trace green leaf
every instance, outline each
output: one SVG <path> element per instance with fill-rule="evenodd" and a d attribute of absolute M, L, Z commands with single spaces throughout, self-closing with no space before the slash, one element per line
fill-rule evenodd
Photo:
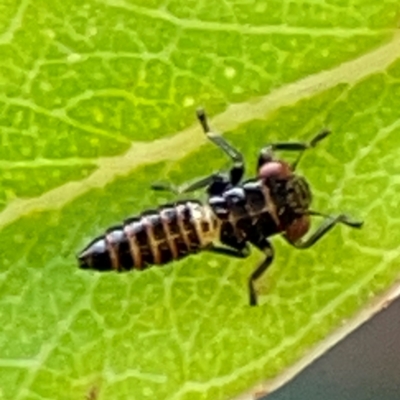
<path fill-rule="evenodd" d="M 399 279 L 397 197 L 400 172 L 398 98 L 400 91 L 400 36 L 396 33 L 400 7 L 397 0 L 374 2 L 366 0 L 315 2 L 176 0 L 162 2 L 155 0 L 64 1 L 54 2 L 21 0 L 2 4 L 0 16 L 0 124 L 2 144 L 0 148 L 0 266 L 0 399 L 154 399 L 183 400 L 231 398 L 270 378 L 285 380 L 281 373 L 307 355 L 312 348 Z M 128 216 L 174 199 L 149 190 L 151 181 L 170 180 L 177 184 L 228 166 L 228 160 L 205 139 L 195 121 L 194 109 L 202 104 L 214 118 L 211 123 L 228 137 L 246 155 L 248 176 L 253 176 L 259 148 L 272 141 L 308 139 L 325 125 L 333 130 L 333 135 L 305 155 L 299 168 L 313 187 L 315 209 L 335 213 L 344 211 L 366 221 L 360 232 L 339 226 L 312 249 L 301 252 L 288 247 L 280 238 L 273 239 L 277 259 L 259 283 L 260 307 L 248 307 L 247 279 L 263 256 L 256 251 L 245 261 L 203 254 L 140 273 L 102 274 L 77 270 L 75 254 L 92 238 Z"/>

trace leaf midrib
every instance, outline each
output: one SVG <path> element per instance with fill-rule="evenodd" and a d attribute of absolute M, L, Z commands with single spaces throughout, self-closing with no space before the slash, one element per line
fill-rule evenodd
<path fill-rule="evenodd" d="M 33 212 L 55 209 L 59 209 L 90 190 L 103 187 L 112 182 L 118 177 L 127 175 L 138 167 L 159 162 L 177 160 L 193 152 L 206 143 L 206 139 L 196 122 L 191 127 L 179 132 L 173 136 L 156 140 L 150 143 L 134 142 L 125 154 L 111 157 L 100 157 L 95 163 L 98 168 L 89 176 L 79 181 L 66 183 L 35 198 L 13 200 L 0 214 L 0 229 L 16 220 Z M 400 33 L 396 33 L 390 42 L 353 60 L 349 61 L 329 70 L 318 73 L 282 87 L 263 96 L 251 99 L 245 102 L 230 105 L 225 111 L 211 118 L 211 124 L 216 127 L 222 132 L 235 130 L 241 125 L 256 119 L 265 119 L 265 115 L 283 107 L 292 105 L 303 99 L 311 97 L 343 83 L 353 85 L 364 78 L 372 74 L 382 72 L 397 59 L 400 52 Z"/>

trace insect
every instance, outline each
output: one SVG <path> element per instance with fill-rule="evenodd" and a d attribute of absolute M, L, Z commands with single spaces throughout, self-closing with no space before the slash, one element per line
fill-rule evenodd
<path fill-rule="evenodd" d="M 122 224 L 110 228 L 102 235 L 94 239 L 77 257 L 81 268 L 102 271 L 124 271 L 134 269 L 141 270 L 153 265 L 162 265 L 198 252 L 204 250 L 241 258 L 248 256 L 251 244 L 263 252 L 265 257 L 248 279 L 249 302 L 252 307 L 258 303 L 255 283 L 273 262 L 274 253 L 268 237 L 280 233 L 289 244 L 299 249 L 309 248 L 319 240 L 337 224 L 341 223 L 353 228 L 361 228 L 363 222 L 354 221 L 344 213 L 334 216 L 311 210 L 310 206 L 312 198 L 310 187 L 305 178 L 295 173 L 296 168 L 303 154 L 306 150 L 314 147 L 331 132 L 324 129 L 309 142 L 288 142 L 272 143 L 261 150 L 258 159 L 256 178 L 242 181 L 245 172 L 244 159 L 241 153 L 220 135 L 211 131 L 204 109 L 199 109 L 196 115 L 208 139 L 229 156 L 233 163 L 228 173 L 215 173 L 179 187 L 169 183 L 157 183 L 152 185 L 153 190 L 169 191 L 178 194 L 188 193 L 204 188 L 208 196 L 207 202 L 203 203 L 197 200 L 181 200 L 152 209 L 125 220 Z M 299 152 L 296 161 L 291 164 L 276 157 L 275 152 L 281 150 Z M 310 229 L 310 216 L 326 217 L 321 225 L 306 240 L 304 237 Z"/>

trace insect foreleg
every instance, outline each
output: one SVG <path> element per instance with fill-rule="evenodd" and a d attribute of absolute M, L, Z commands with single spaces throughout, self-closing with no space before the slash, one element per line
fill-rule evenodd
<path fill-rule="evenodd" d="M 353 228 L 361 228 L 364 222 L 358 221 L 352 221 L 346 214 L 341 214 L 337 216 L 333 216 L 327 215 L 317 212 L 310 211 L 309 213 L 310 215 L 325 216 L 326 218 L 317 229 L 311 236 L 304 240 L 300 240 L 295 242 L 291 241 L 287 236 L 283 235 L 287 242 L 296 248 L 300 249 L 304 249 L 308 248 L 312 246 L 330 231 L 336 224 L 341 223 Z"/>
<path fill-rule="evenodd" d="M 308 142 L 280 142 L 272 143 L 268 145 L 261 150 L 258 163 L 258 167 L 267 162 L 272 160 L 274 151 L 296 151 L 300 152 L 297 158 L 291 166 L 291 168 L 294 172 L 305 150 L 313 148 L 322 140 L 328 136 L 331 132 L 325 129 L 318 133 L 315 137 Z"/>

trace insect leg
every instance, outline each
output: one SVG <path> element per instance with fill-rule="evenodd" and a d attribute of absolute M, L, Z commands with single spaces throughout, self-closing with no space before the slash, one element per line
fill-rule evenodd
<path fill-rule="evenodd" d="M 325 129 L 321 131 L 308 143 L 308 147 L 301 151 L 298 156 L 296 160 L 292 163 L 291 168 L 294 171 L 299 163 L 303 155 L 305 150 L 309 148 L 314 148 L 317 144 L 318 142 L 322 140 L 326 137 L 331 133 L 329 130 Z"/>
<path fill-rule="evenodd" d="M 184 193 L 188 193 L 204 188 L 208 186 L 217 180 L 219 175 L 217 174 L 214 174 L 198 179 L 192 182 L 189 182 L 180 186 L 175 186 L 174 184 L 170 183 L 156 182 L 151 185 L 151 189 L 158 191 L 168 191 L 173 193 L 177 195 Z"/>
<path fill-rule="evenodd" d="M 248 283 L 249 291 L 249 298 L 250 306 L 256 306 L 258 302 L 257 298 L 257 294 L 254 285 L 256 280 L 258 280 L 265 272 L 272 262 L 274 257 L 274 253 L 273 249 L 271 245 L 265 238 L 262 238 L 252 243 L 262 251 L 263 251 L 266 257 L 263 261 L 250 276 Z"/>
<path fill-rule="evenodd" d="M 298 151 L 300 152 L 297 158 L 291 166 L 291 170 L 295 170 L 305 150 L 315 147 L 318 143 L 329 135 L 331 131 L 324 129 L 318 133 L 315 137 L 308 142 L 280 142 L 272 143 L 268 145 L 261 150 L 258 162 L 258 167 L 269 161 L 273 159 L 272 155 L 274 151 Z"/>
<path fill-rule="evenodd" d="M 211 141 L 226 153 L 234 163 L 233 167 L 229 170 L 229 183 L 236 185 L 240 182 L 244 174 L 244 164 L 243 155 L 220 135 L 211 131 L 204 109 L 197 109 L 197 116 L 201 125 L 209 140 Z M 215 173 L 210 175 L 182 185 L 183 186 L 178 187 L 171 183 L 157 182 L 152 184 L 151 189 L 159 191 L 168 191 L 176 194 L 187 193 L 204 188 L 221 179 L 221 175 Z"/>
<path fill-rule="evenodd" d="M 327 215 L 319 212 L 310 211 L 310 215 L 322 216 L 326 217 L 325 219 L 317 229 L 311 236 L 304 240 L 300 240 L 296 242 L 290 241 L 284 234 L 283 236 L 291 245 L 299 249 L 305 249 L 310 247 L 313 245 L 330 231 L 336 224 L 341 223 L 353 228 L 361 228 L 364 222 L 358 221 L 354 221 L 350 219 L 347 215 L 343 214 L 336 216 Z"/>
<path fill-rule="evenodd" d="M 225 255 L 237 258 L 244 258 L 248 257 L 250 253 L 250 249 L 248 245 L 246 245 L 243 247 L 236 247 L 218 246 L 214 244 L 205 249 L 205 250 L 218 254 Z"/>
<path fill-rule="evenodd" d="M 227 141 L 224 138 L 224 137 L 211 131 L 208 122 L 206 114 L 204 109 L 200 108 L 197 111 L 197 116 L 200 123 L 208 139 L 212 142 L 228 155 L 234 164 L 230 171 L 230 181 L 233 185 L 237 185 L 243 177 L 244 173 L 244 162 L 243 155 L 237 150 Z"/>

